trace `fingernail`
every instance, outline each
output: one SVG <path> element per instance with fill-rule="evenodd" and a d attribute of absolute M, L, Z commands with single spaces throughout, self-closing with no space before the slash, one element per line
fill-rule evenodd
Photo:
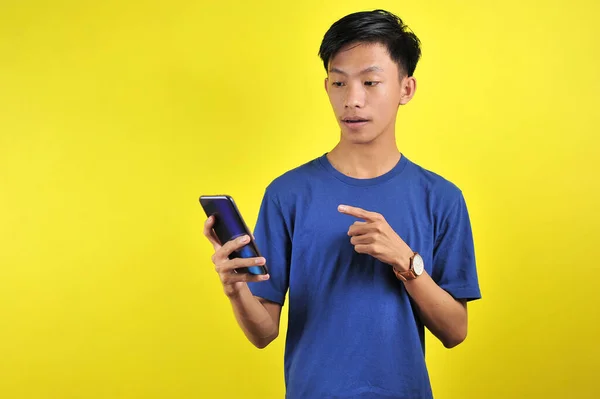
<path fill-rule="evenodd" d="M 243 236 L 239 238 L 239 242 L 242 243 L 246 242 L 248 240 L 248 236 Z"/>
<path fill-rule="evenodd" d="M 261 280 L 268 280 L 270 276 L 267 274 L 266 275 L 262 275 L 261 278 Z"/>
<path fill-rule="evenodd" d="M 338 207 L 339 212 L 340 211 L 346 211 L 347 208 L 345 207 L 347 206 L 341 205 Z"/>

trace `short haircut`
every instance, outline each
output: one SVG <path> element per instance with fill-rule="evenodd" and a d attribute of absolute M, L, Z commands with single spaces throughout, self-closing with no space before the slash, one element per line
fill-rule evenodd
<path fill-rule="evenodd" d="M 379 43 L 386 48 L 392 60 L 397 64 L 401 74 L 413 75 L 421 55 L 420 42 L 416 35 L 411 31 L 399 17 L 388 11 L 378 9 L 373 11 L 363 11 L 350 14 L 336 21 L 325 34 L 319 50 L 319 56 L 322 60 L 326 71 L 328 71 L 329 61 L 345 46 L 349 44 L 370 43 Z"/>

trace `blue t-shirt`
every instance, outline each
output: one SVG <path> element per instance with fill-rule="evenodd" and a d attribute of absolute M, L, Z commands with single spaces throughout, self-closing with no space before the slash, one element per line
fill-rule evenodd
<path fill-rule="evenodd" d="M 437 284 L 456 298 L 471 300 L 481 298 L 476 269 L 472 231 L 464 197 L 454 184 L 412 162 L 403 155 L 392 170 L 376 178 L 358 179 L 347 176 L 334 169 L 325 154 L 274 179 L 265 191 L 254 233 L 258 247 L 266 259 L 270 274 L 269 281 L 248 284 L 254 295 L 283 305 L 288 293 L 289 311 L 284 364 L 287 399 L 323 399 L 328 398 L 377 399 L 383 398 L 424 399 L 432 397 L 424 350 L 424 328 L 402 283 L 394 275 L 391 267 L 369 255 L 356 253 L 346 232 L 356 218 L 337 212 L 338 205 L 345 204 L 380 213 L 403 240 L 424 258 L 425 269 Z"/>

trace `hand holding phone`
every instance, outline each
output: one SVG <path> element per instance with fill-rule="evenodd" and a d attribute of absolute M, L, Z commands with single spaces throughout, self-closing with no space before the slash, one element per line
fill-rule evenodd
<path fill-rule="evenodd" d="M 223 283 L 226 287 L 226 291 L 239 288 L 240 283 L 255 281 L 263 281 L 269 278 L 265 259 L 261 255 L 251 234 L 232 197 L 227 195 L 205 195 L 200 197 L 200 202 L 208 218 L 204 227 L 204 234 L 212 244 L 215 251 L 212 257 L 216 270 L 219 274 Z"/>
<path fill-rule="evenodd" d="M 258 282 L 268 280 L 269 274 L 240 273 L 239 270 L 246 270 L 253 267 L 263 267 L 266 261 L 263 257 L 241 258 L 243 257 L 233 257 L 232 254 L 240 251 L 250 241 L 250 237 L 246 235 L 237 238 L 226 242 L 222 246 L 213 229 L 215 221 L 215 217 L 209 217 L 206 221 L 204 227 L 204 234 L 212 244 L 215 251 L 211 259 L 220 278 L 227 296 L 235 295 L 246 282 Z"/>

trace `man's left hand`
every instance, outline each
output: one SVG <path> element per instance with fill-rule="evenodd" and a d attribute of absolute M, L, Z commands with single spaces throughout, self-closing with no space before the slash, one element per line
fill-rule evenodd
<path fill-rule="evenodd" d="M 351 238 L 351 242 L 354 246 L 356 252 L 370 255 L 400 271 L 404 271 L 408 270 L 411 256 L 413 252 L 410 248 L 396 232 L 391 227 L 381 214 L 346 205 L 339 205 L 338 210 L 342 213 L 356 217 L 365 221 L 357 221 L 349 227 L 348 234 Z"/>

